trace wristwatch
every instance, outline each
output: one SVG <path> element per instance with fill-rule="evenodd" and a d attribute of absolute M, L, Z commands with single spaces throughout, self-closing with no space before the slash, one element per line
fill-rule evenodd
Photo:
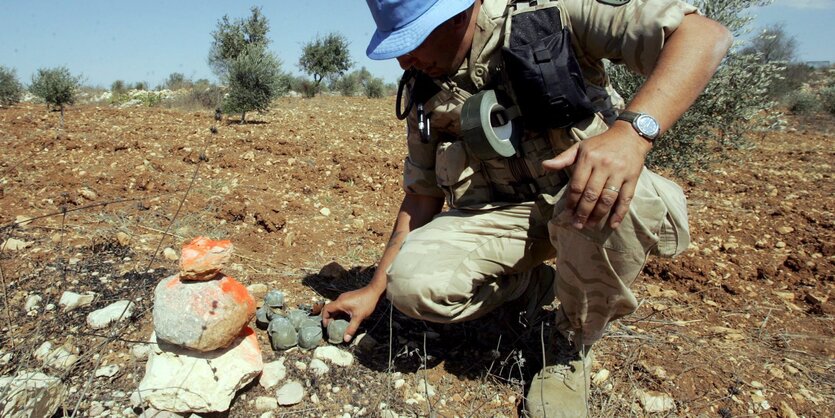
<path fill-rule="evenodd" d="M 631 123 L 633 127 L 639 135 L 652 142 L 660 135 L 660 126 L 656 119 L 646 113 L 642 113 L 627 111 L 623 111 L 617 118 L 617 120 L 623 120 Z"/>

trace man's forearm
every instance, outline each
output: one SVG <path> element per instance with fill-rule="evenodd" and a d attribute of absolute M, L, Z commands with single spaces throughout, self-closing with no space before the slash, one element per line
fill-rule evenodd
<path fill-rule="evenodd" d="M 627 110 L 647 113 L 655 117 L 661 127 L 662 133 L 671 127 L 692 104 L 702 92 L 732 43 L 732 37 L 729 31 L 720 24 L 703 16 L 692 14 L 686 16 L 677 29 L 668 37 L 656 64 L 647 80 L 629 104 Z M 624 125 L 628 122 L 619 121 Z"/>
<path fill-rule="evenodd" d="M 378 264 L 377 269 L 368 286 L 381 294 L 385 291 L 387 285 L 385 272 L 399 252 L 400 248 L 409 232 L 426 224 L 433 219 L 436 214 L 440 213 L 443 206 L 443 199 L 425 196 L 406 194 L 397 216 L 390 239 Z"/>

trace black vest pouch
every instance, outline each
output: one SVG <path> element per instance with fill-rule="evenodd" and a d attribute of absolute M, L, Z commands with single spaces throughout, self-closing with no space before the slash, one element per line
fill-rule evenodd
<path fill-rule="evenodd" d="M 596 113 L 586 93 L 585 84 L 571 45 L 571 33 L 561 22 L 560 9 L 556 2 L 545 2 L 538 5 L 534 2 L 511 5 L 505 29 L 505 44 L 501 52 L 513 97 L 520 109 L 525 128 L 536 130 L 565 128 Z"/>

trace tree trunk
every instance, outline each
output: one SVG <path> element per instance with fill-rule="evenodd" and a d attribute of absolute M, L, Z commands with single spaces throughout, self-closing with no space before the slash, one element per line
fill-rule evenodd
<path fill-rule="evenodd" d="M 63 103 L 60 107 L 60 129 L 63 129 L 64 119 L 64 108 Z"/>
<path fill-rule="evenodd" d="M 245 113 L 247 112 L 242 112 L 240 123 L 242 126 L 245 122 Z"/>

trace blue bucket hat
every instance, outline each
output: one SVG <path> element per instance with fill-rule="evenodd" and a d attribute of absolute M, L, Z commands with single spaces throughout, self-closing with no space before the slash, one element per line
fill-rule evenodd
<path fill-rule="evenodd" d="M 417 48 L 429 35 L 436 28 L 449 19 L 466 9 L 473 4 L 475 0 L 367 0 L 368 6 L 376 23 L 377 27 L 367 48 L 366 53 L 369 58 L 379 60 L 394 58 L 410 52 Z"/>

